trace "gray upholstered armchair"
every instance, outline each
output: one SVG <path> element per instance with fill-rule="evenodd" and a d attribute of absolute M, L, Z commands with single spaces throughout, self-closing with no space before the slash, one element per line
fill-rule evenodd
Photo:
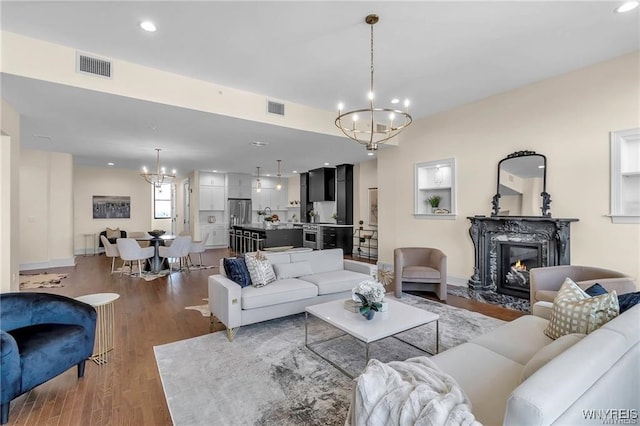
<path fill-rule="evenodd" d="M 30 292 L 0 294 L 0 344 L 1 362 L 0 366 L 1 386 L 0 390 L 1 414 L 1 423 L 5 424 L 8 420 L 10 403 L 13 399 L 77 365 L 78 378 L 83 377 L 86 359 L 92 354 L 94 345 L 96 321 L 96 311 L 92 306 L 68 297 L 54 294 Z"/>
<path fill-rule="evenodd" d="M 394 249 L 395 296 L 400 298 L 403 290 L 434 291 L 440 300 L 446 301 L 447 297 L 447 256 L 440 250 L 435 248 L 415 247 L 408 247 Z"/>
<path fill-rule="evenodd" d="M 616 271 L 596 267 L 572 265 L 563 265 L 550 267 L 534 268 L 530 269 L 530 299 L 532 308 L 538 301 L 549 302 L 553 302 L 558 291 L 567 277 L 570 278 L 579 285 L 582 289 L 586 289 L 596 283 L 598 283 L 608 291 L 616 290 L 617 294 L 622 294 L 637 291 L 633 278 Z"/>

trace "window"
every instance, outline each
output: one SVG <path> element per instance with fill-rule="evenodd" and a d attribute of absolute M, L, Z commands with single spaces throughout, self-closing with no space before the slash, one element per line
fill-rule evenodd
<path fill-rule="evenodd" d="M 164 184 L 159 186 L 154 186 L 154 219 L 164 219 L 171 218 L 172 192 L 172 184 Z"/>

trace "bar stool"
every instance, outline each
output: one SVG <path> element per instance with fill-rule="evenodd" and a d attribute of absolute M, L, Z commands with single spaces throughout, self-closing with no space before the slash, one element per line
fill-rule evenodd
<path fill-rule="evenodd" d="M 249 231 L 244 231 L 243 234 L 243 253 L 250 252 L 252 247 L 251 236 L 252 233 Z"/>
<path fill-rule="evenodd" d="M 262 246 L 264 239 L 260 238 L 261 234 L 256 232 L 255 232 L 251 234 L 251 237 L 252 251 L 257 251 L 262 250 Z"/>
<path fill-rule="evenodd" d="M 243 230 L 236 229 L 234 232 L 234 251 L 236 255 L 241 254 L 242 252 L 243 238 L 242 233 L 243 235 Z"/>

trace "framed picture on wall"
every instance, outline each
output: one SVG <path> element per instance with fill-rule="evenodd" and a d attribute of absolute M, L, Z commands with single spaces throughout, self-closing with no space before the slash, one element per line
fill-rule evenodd
<path fill-rule="evenodd" d="M 120 219 L 118 218 L 126 219 L 130 218 L 131 207 L 130 206 L 130 196 L 93 196 L 93 218 L 96 219 Z"/>
<path fill-rule="evenodd" d="M 368 195 L 369 217 L 369 225 L 373 226 L 377 226 L 378 222 L 378 201 L 377 188 L 368 188 Z"/>

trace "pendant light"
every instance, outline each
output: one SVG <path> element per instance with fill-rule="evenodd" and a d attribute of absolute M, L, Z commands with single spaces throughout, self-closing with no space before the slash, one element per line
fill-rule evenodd
<path fill-rule="evenodd" d="M 277 174 L 278 180 L 276 187 L 276 188 L 279 192 L 282 188 L 281 177 L 281 160 L 277 160 L 278 166 L 278 170 Z"/>
<path fill-rule="evenodd" d="M 257 193 L 261 192 L 262 187 L 260 179 L 260 173 L 259 175 L 260 169 L 260 168 L 261 167 L 257 166 L 257 172 L 256 187 L 256 191 Z"/>

